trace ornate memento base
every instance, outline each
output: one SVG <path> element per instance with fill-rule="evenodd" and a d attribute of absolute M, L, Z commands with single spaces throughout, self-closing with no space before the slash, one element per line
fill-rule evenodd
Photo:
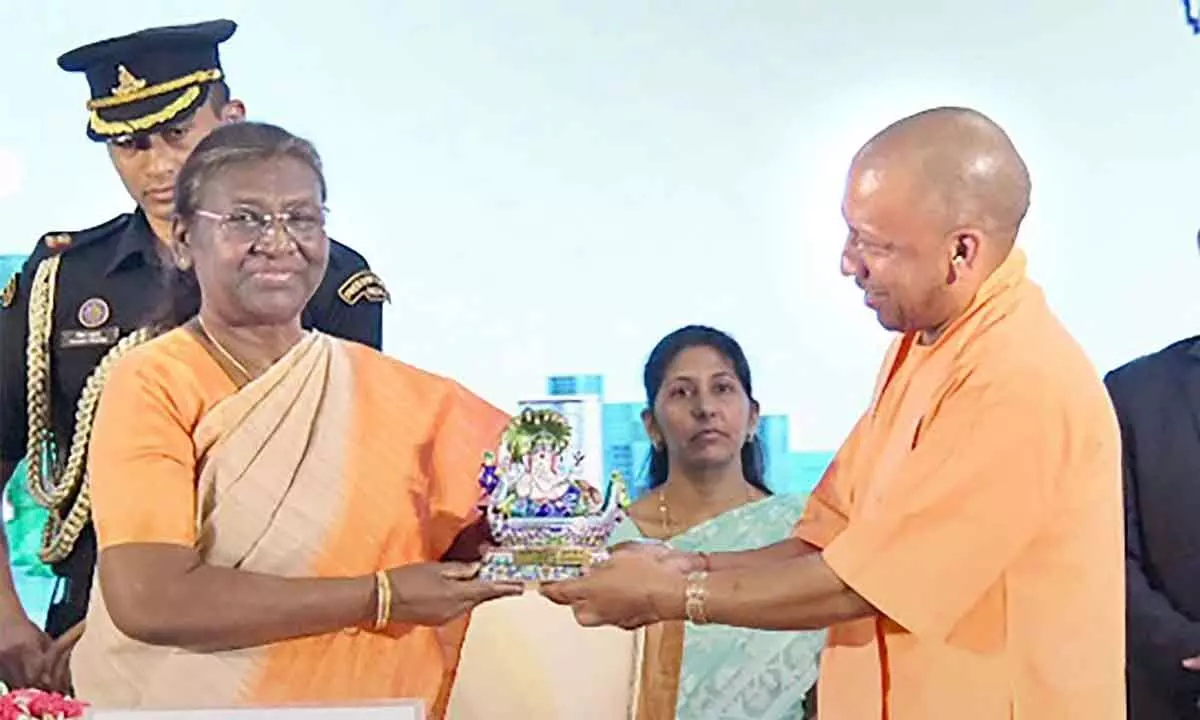
<path fill-rule="evenodd" d="M 573 546 L 533 547 L 510 546 L 491 550 L 484 555 L 479 577 L 486 581 L 536 583 L 560 581 L 580 577 L 588 566 L 602 562 L 609 557 L 607 550 L 601 548 Z"/>

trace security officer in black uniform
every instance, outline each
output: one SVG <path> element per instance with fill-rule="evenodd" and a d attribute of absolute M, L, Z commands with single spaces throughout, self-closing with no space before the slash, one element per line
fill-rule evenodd
<path fill-rule="evenodd" d="M 119 341 L 158 312 L 173 203 L 174 177 L 193 147 L 219 124 L 240 121 L 246 112 L 242 102 L 231 97 L 217 47 L 233 35 L 237 25 L 227 19 L 191 25 L 155 28 L 73 49 L 57 60 L 62 70 L 85 73 L 91 91 L 86 135 L 103 144 L 138 209 L 86 230 L 45 234 L 21 270 L 0 293 L 0 482 L 6 482 L 21 459 L 29 457 L 30 494 L 51 511 L 41 554 L 60 578 L 43 633 L 26 618 L 12 588 L 5 545 L 0 547 L 0 680 L 15 686 L 65 683 L 68 655 L 83 626 L 96 558 L 84 469 L 88 437 L 104 373 L 96 369 L 109 364 L 125 349 Z M 389 294 L 359 253 L 332 240 L 327 275 L 304 312 L 304 326 L 381 349 L 381 307 Z"/>

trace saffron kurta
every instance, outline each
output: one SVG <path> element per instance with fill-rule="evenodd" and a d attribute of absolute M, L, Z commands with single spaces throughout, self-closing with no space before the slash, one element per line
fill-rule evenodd
<path fill-rule="evenodd" d="M 841 578 L 884 616 L 833 626 L 820 664 L 819 714 L 840 720 L 1118 720 L 1124 718 L 1124 593 L 1120 439 L 1114 413 L 1096 370 L 1049 309 L 1040 289 L 1025 277 L 1025 256 L 1016 250 L 983 287 L 968 312 L 929 347 L 916 344 L 912 335 L 897 339 L 885 360 L 873 401 L 815 491 L 795 533 L 824 551 L 824 559 Z"/>

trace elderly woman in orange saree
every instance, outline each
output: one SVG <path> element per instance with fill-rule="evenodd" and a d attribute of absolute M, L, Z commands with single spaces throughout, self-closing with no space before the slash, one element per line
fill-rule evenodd
<path fill-rule="evenodd" d="M 92 510 L 101 553 L 85 631 L 70 663 L 77 695 L 99 707 L 136 708 L 208 707 L 405 698 L 423 699 L 431 717 L 441 717 L 462 635 L 439 628 L 484 601 L 521 592 L 521 587 L 481 582 L 472 563 L 480 541 L 478 470 L 483 451 L 494 447 L 508 417 L 456 383 L 393 360 L 372 349 L 301 328 L 301 311 L 323 277 L 329 250 L 324 228 L 325 183 L 313 146 L 270 124 L 239 123 L 216 130 L 196 148 L 177 178 L 173 298 L 186 300 L 158 332 L 138 332 L 108 374 L 87 458 Z M 199 285 L 200 307 L 186 307 L 189 280 Z M 353 302 L 355 288 L 344 288 L 343 297 Z"/>

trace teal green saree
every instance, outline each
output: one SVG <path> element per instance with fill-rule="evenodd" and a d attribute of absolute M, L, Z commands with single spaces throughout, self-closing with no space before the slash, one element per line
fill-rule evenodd
<path fill-rule="evenodd" d="M 824 632 L 770 632 L 718 626 L 664 623 L 645 629 L 636 702 L 638 720 L 673 718 L 680 720 L 778 720 L 804 717 L 804 698 L 817 677 L 817 660 L 824 643 Z M 786 539 L 803 511 L 805 497 L 778 494 L 731 510 L 670 539 L 671 546 L 687 551 L 722 552 L 753 549 Z M 642 536 L 635 524 L 627 520 L 614 532 L 610 545 Z"/>

